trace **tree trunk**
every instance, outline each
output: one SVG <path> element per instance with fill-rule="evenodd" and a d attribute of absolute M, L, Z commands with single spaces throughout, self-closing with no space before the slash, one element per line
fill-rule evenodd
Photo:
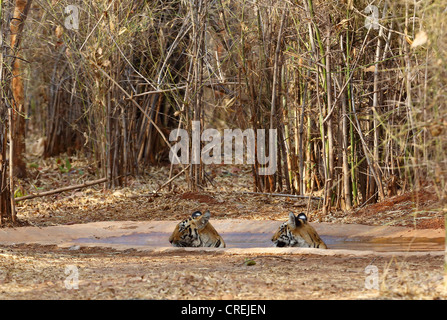
<path fill-rule="evenodd" d="M 17 177 L 22 178 L 26 177 L 26 165 L 24 161 L 25 145 L 25 117 L 24 92 L 24 88 L 22 76 L 23 70 L 22 71 L 21 61 L 18 57 L 21 38 L 24 25 L 32 0 L 16 0 L 14 10 L 13 17 L 10 24 L 12 56 L 13 56 L 12 66 L 12 74 L 13 76 L 11 85 L 13 94 L 13 126 L 14 151 L 12 163 L 14 167 L 14 173 Z"/>
<path fill-rule="evenodd" d="M 8 177 L 8 170 L 9 164 L 7 160 L 6 152 L 7 148 L 7 141 L 8 125 L 1 126 L 0 137 L 0 201 L 0 226 L 4 225 L 5 221 L 12 221 L 12 214 L 10 196 L 10 189 Z M 3 110 L 0 110 L 1 118 L 2 123 L 8 123 L 6 119 L 7 112 L 5 107 Z M 0 72 L 2 71 L 0 66 Z M 0 63 L 2 62 L 0 59 Z"/>

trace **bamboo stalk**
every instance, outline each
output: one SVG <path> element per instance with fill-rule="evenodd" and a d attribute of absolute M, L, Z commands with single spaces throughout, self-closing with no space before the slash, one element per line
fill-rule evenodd
<path fill-rule="evenodd" d="M 345 74 L 347 102 L 347 105 L 349 113 L 345 113 L 344 120 L 349 121 L 349 133 L 350 155 L 350 170 L 351 170 L 350 174 L 352 190 L 352 200 L 351 204 L 353 205 L 357 203 L 357 199 L 358 195 L 356 179 L 355 170 L 356 166 L 354 129 L 352 120 L 351 119 L 350 111 L 353 110 L 354 100 L 352 83 L 351 76 L 352 74 L 350 62 L 351 60 L 351 51 L 350 34 L 349 27 L 346 31 L 346 49 L 341 51 L 345 54 L 345 58 L 344 56 L 346 70 Z M 350 17 L 350 11 L 348 8 L 347 13 L 347 19 L 351 18 Z M 347 142 L 345 147 L 348 148 Z M 343 41 L 340 42 L 343 44 Z"/>
<path fill-rule="evenodd" d="M 331 48 L 330 44 L 331 40 L 331 30 L 329 25 L 327 28 L 326 51 L 326 81 L 327 111 L 328 119 L 326 124 L 327 130 L 326 129 L 327 135 L 327 180 L 332 182 L 334 175 L 334 161 L 333 138 L 333 132 L 331 111 L 335 105 L 332 108 L 332 88 L 331 65 Z M 328 212 L 331 208 L 333 183 L 325 184 L 327 188 L 326 208 L 323 210 Z"/>
<path fill-rule="evenodd" d="M 308 83 L 309 82 L 305 81 L 304 90 L 302 94 L 302 107 L 300 120 L 299 137 L 299 143 L 298 141 L 299 149 L 299 176 L 300 176 L 299 180 L 300 194 L 304 194 L 305 192 L 304 177 L 304 150 L 303 146 L 304 126 L 304 117 L 306 109 L 307 98 L 308 90 Z M 308 141 L 310 141 L 310 137 L 308 137 Z M 309 77 L 309 72 L 307 74 Z M 310 161 L 310 159 L 307 160 Z"/>
<path fill-rule="evenodd" d="M 342 118 L 342 163 L 343 181 L 343 185 L 345 205 L 345 210 L 349 212 L 352 208 L 352 204 L 350 182 L 350 173 L 348 159 L 348 117 L 347 108 L 346 95 L 344 95 L 341 102 L 342 104 L 341 116 Z"/>
<path fill-rule="evenodd" d="M 270 124 L 270 128 L 272 129 L 276 128 L 276 106 L 277 90 L 278 74 L 278 70 L 279 58 L 284 27 L 285 22 L 287 15 L 287 10 L 284 9 L 282 13 L 280 29 L 279 28 L 278 35 L 276 45 L 273 70 L 272 94 L 271 103 Z"/>
<path fill-rule="evenodd" d="M 290 119 L 289 115 L 290 111 L 287 102 L 287 89 L 285 85 L 286 81 L 286 68 L 283 63 L 281 70 L 281 82 L 282 92 L 284 92 L 282 99 L 283 118 L 282 119 L 283 127 L 282 125 L 283 135 L 283 139 L 285 150 L 284 158 L 287 163 L 287 173 L 285 177 L 287 189 L 290 192 L 294 193 L 295 191 L 294 182 L 296 182 L 296 171 L 294 167 L 294 159 L 293 161 L 294 154 L 291 147 L 291 140 L 292 138 L 289 131 L 290 129 Z"/>
<path fill-rule="evenodd" d="M 373 162 L 376 169 L 378 169 L 379 157 L 379 141 L 380 137 L 379 124 L 380 123 L 378 109 L 378 103 L 379 105 L 378 97 L 380 89 L 379 88 L 379 60 L 381 56 L 381 46 L 383 34 L 383 28 L 380 24 L 375 55 L 375 64 L 373 86 L 373 103 L 372 107 L 373 119 L 373 130 L 374 134 L 373 139 Z M 379 194 L 383 200 L 384 195 L 382 183 L 382 176 L 380 170 L 376 170 L 378 184 Z M 387 6 L 386 1 L 383 10 L 383 15 L 382 19 L 386 18 Z M 371 193 L 376 192 L 373 189 Z"/>

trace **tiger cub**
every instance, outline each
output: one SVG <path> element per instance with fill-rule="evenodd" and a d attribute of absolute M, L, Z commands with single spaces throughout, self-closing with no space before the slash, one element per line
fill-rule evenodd
<path fill-rule="evenodd" d="M 296 216 L 290 211 L 288 221 L 281 224 L 279 228 L 273 236 L 272 241 L 276 247 L 309 247 L 327 249 L 327 246 L 317 233 L 313 227 L 309 224 L 306 216 L 303 212 Z"/>
<path fill-rule="evenodd" d="M 196 211 L 188 218 L 178 223 L 168 241 L 175 247 L 214 247 L 225 248 L 225 242 L 214 228 L 209 221 L 211 215 L 209 211 L 206 211 L 203 215 L 200 211 Z"/>

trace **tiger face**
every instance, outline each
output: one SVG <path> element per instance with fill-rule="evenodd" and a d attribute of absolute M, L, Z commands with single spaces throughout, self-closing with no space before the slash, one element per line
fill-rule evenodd
<path fill-rule="evenodd" d="M 300 213 L 297 217 L 291 211 L 289 214 L 289 221 L 282 223 L 272 238 L 272 241 L 276 247 L 309 247 L 327 249 L 327 246 L 319 236 L 313 227 L 308 223 L 306 215 L 304 213 Z"/>
<path fill-rule="evenodd" d="M 209 222 L 211 212 L 207 211 L 202 215 L 201 211 L 197 211 L 192 214 L 192 216 L 178 223 L 168 241 L 175 247 L 218 247 L 223 248 L 225 247 L 225 243 L 219 234 Z"/>

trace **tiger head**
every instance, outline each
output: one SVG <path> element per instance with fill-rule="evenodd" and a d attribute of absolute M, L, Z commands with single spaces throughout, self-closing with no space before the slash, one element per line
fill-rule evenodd
<path fill-rule="evenodd" d="M 225 248 L 225 243 L 221 237 L 211 224 L 209 221 L 211 215 L 209 211 L 206 211 L 203 215 L 200 211 L 196 211 L 188 218 L 178 223 L 168 241 L 175 247 L 218 247 Z"/>
<path fill-rule="evenodd" d="M 313 227 L 308 223 L 306 215 L 304 213 L 300 213 L 297 217 L 291 211 L 289 214 L 289 221 L 282 223 L 272 238 L 275 247 L 309 247 L 327 249 L 327 247 L 323 240 L 321 239 Z"/>

